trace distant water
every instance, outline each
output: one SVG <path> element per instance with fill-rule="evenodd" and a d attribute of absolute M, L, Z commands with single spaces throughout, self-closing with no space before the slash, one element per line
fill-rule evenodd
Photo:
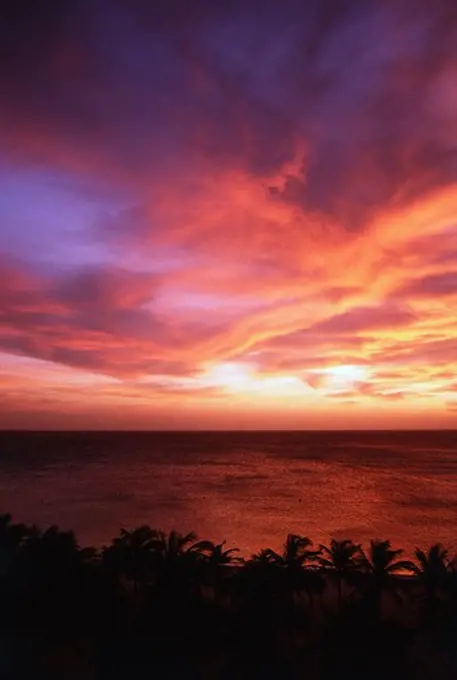
<path fill-rule="evenodd" d="M 457 431 L 449 432 L 337 432 L 99 433 L 0 433 L 0 512 L 11 512 L 15 520 L 32 522 L 44 527 L 51 523 L 75 530 L 81 544 L 105 544 L 123 527 L 129 528 L 145 523 L 164 529 L 195 530 L 200 538 L 225 539 L 247 555 L 263 546 L 279 547 L 288 531 L 305 534 L 322 543 L 332 536 L 366 542 L 370 537 L 387 538 L 408 550 L 439 540 L 457 550 Z"/>

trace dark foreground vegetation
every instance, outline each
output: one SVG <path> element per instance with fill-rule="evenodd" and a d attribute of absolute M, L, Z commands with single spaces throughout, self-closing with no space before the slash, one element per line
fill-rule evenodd
<path fill-rule="evenodd" d="M 165 678 L 219 678 L 223 680 L 269 678 L 338 679 L 342 678 L 424 679 L 457 677 L 457 567 L 439 543 L 424 552 L 417 550 L 414 562 L 401 559 L 402 550 L 394 550 L 388 541 L 374 541 L 365 549 L 348 540 L 331 542 L 330 546 L 315 546 L 306 536 L 288 535 L 281 553 L 266 548 L 246 561 L 239 558 L 236 550 L 207 541 L 198 541 L 193 534 L 165 533 L 143 526 L 131 531 L 122 530 L 110 545 L 100 550 L 79 547 L 73 533 L 51 527 L 43 532 L 34 527 L 13 523 L 9 514 L 0 516 L 0 595 L 1 599 L 0 678 Z"/>

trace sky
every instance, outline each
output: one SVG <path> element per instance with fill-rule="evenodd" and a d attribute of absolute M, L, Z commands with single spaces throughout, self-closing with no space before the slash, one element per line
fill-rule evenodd
<path fill-rule="evenodd" d="M 40 0 L 7 1 L 1 23 L 0 110 L 0 428 L 204 429 L 457 428 L 457 6 L 454 0 L 217 0 Z"/>

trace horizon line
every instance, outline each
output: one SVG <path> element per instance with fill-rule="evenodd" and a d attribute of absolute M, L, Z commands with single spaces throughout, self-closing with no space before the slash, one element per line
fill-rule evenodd
<path fill-rule="evenodd" d="M 212 429 L 196 428 L 189 429 L 183 428 L 174 429 L 170 428 L 147 429 L 123 428 L 117 429 L 113 428 L 90 428 L 86 429 L 82 428 L 62 428 L 44 429 L 28 428 L 21 429 L 13 428 L 0 428 L 0 434 L 42 434 L 65 433 L 141 433 L 150 434 L 181 433 L 186 434 L 193 433 L 207 434 L 218 433 L 331 433 L 388 433 L 433 432 L 445 433 L 454 432 L 457 434 L 457 427 L 447 428 L 420 427 L 416 428 L 410 428 L 330 428 L 326 429 L 318 428 L 299 429 L 291 428 L 282 428 L 276 429 L 264 428 L 242 428 L 238 429 L 232 428 L 227 429 L 221 428 Z"/>

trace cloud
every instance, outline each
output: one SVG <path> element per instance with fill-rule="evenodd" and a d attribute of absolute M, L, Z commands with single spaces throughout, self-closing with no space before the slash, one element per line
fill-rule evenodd
<path fill-rule="evenodd" d="M 379 307 L 372 307 L 356 308 L 349 311 L 326 320 L 316 325 L 311 329 L 313 333 L 322 334 L 330 333 L 351 334 L 378 329 L 385 329 L 399 326 L 404 327 L 414 322 L 417 318 L 412 312 L 380 305 Z"/>
<path fill-rule="evenodd" d="M 126 4 L 113 1 L 103 6 L 47 1 L 38 15 L 31 2 L 19 14 L 11 5 L 4 18 L 4 41 L 9 67 L 1 74 L 6 103 L 2 122 L 10 128 L 15 147 L 30 147 L 35 158 L 48 155 L 46 149 L 61 149 L 60 163 L 97 168 L 131 177 L 147 173 L 146 178 L 175 174 L 177 153 L 196 170 L 203 165 L 236 169 L 261 177 L 274 174 L 294 157 L 303 139 L 304 150 L 299 172 L 288 174 L 279 196 L 306 209 L 338 218 L 351 230 L 365 222 L 368 215 L 388 201 L 408 200 L 430 186 L 441 186 L 454 177 L 452 147 L 438 127 L 453 116 L 451 88 L 456 26 L 453 2 L 439 2 L 418 12 L 413 3 L 385 3 L 382 8 L 357 3 L 306 5 L 290 0 L 280 8 L 262 6 L 263 21 L 259 23 L 256 4 L 221 3 L 217 10 L 206 2 L 197 2 L 192 10 L 183 2 L 160 3 L 152 10 L 146 2 Z M 33 58 L 33 77 L 28 66 Z"/>
<path fill-rule="evenodd" d="M 113 374 L 141 370 L 154 370 L 162 363 L 164 336 L 165 330 L 151 312 L 142 307 L 154 297 L 157 277 L 137 272 L 129 272 L 116 268 L 87 268 L 56 277 L 46 276 L 24 271 L 17 263 L 3 263 L 1 320 L 2 328 L 0 343 L 2 348 L 61 363 Z M 136 349 L 143 347 L 143 353 L 134 354 Z M 169 371 L 174 362 L 167 360 Z"/>
<path fill-rule="evenodd" d="M 449 296 L 457 295 L 457 274 L 455 270 L 434 275 L 426 276 L 410 283 L 399 291 L 400 297 L 418 297 L 422 298 L 426 297 Z"/>
<path fill-rule="evenodd" d="M 416 409 L 415 394 L 425 395 L 432 413 L 446 411 L 445 388 L 457 371 L 455 294 L 457 257 L 456 101 L 453 84 L 457 73 L 457 14 L 452 0 L 306 3 L 291 0 L 281 3 L 242 2 L 111 0 L 95 3 L 43 0 L 38 11 L 34 2 L 8 3 L 0 31 L 5 57 L 0 75 L 4 103 L 0 113 L 0 155 L 2 231 L 0 235 L 1 347 L 10 356 L 28 357 L 66 368 L 71 382 L 74 370 L 124 381 L 151 380 L 147 388 L 115 387 L 117 400 L 156 399 L 206 400 L 206 411 L 224 386 L 205 392 L 188 385 L 206 366 L 229 362 L 254 365 L 254 381 L 284 379 L 306 379 L 307 373 L 348 364 L 370 367 L 370 377 L 344 398 L 364 404 L 401 402 Z M 303 394 L 297 400 L 310 412 L 312 396 Z M 249 408 L 232 394 L 232 406 L 246 413 Z M 35 364 L 37 392 L 45 379 Z M 278 408 L 291 407 L 283 393 Z M 17 386 L 29 393 L 18 373 Z"/>

